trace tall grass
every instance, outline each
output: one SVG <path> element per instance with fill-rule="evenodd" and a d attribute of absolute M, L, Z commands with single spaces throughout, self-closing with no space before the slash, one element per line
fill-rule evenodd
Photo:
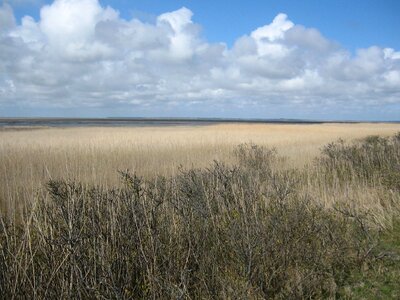
<path fill-rule="evenodd" d="M 222 161 L 229 164 L 236 161 L 232 150 L 240 143 L 251 143 L 268 147 L 275 147 L 279 154 L 287 158 L 286 167 L 300 169 L 312 164 L 313 160 L 319 153 L 319 149 L 331 141 L 341 138 L 347 141 L 372 135 L 388 136 L 400 130 L 400 124 L 329 124 L 307 125 L 258 125 L 233 124 L 206 126 L 151 128 L 43 128 L 35 130 L 0 130 L 0 210 L 17 215 L 25 203 L 29 203 L 48 181 L 55 178 L 66 178 L 88 184 L 95 184 L 107 186 L 115 186 L 121 184 L 115 170 L 127 169 L 134 170 L 147 179 L 158 175 L 173 176 L 178 173 L 178 167 L 189 168 L 205 168 L 214 160 Z"/>
<path fill-rule="evenodd" d="M 352 271 L 370 263 L 379 255 L 375 250 L 379 242 L 379 233 L 390 225 L 390 218 L 397 218 L 400 198 L 398 186 L 399 178 L 400 149 L 399 134 L 390 138 L 372 137 L 350 144 L 339 141 L 326 146 L 310 168 L 302 169 L 291 168 L 277 150 L 252 144 L 243 144 L 235 148 L 233 163 L 215 161 L 206 167 L 181 168 L 174 176 L 155 176 L 147 179 L 136 172 L 119 171 L 121 184 L 114 187 L 84 183 L 73 180 L 50 180 L 47 184 L 48 195 L 40 192 L 34 201 L 27 203 L 19 222 L 2 215 L 0 225 L 0 294 L 5 298 L 23 298 L 29 295 L 40 299 L 55 298 L 157 299 L 161 298 L 204 299 L 226 298 L 265 299 L 333 298 L 340 295 Z M 370 199 L 370 195 L 355 192 L 360 186 L 374 192 L 376 205 Z M 323 200 L 324 189 L 333 192 L 329 204 Z M 356 196 L 358 201 L 353 203 L 350 198 Z"/>

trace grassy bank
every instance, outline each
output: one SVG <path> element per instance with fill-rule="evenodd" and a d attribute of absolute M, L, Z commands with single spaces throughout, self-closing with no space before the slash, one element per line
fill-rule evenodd
<path fill-rule="evenodd" d="M 8 298 L 32 295 L 38 298 L 119 298 L 123 299 L 152 298 L 207 298 L 284 299 L 319 298 L 396 297 L 398 242 L 397 238 L 400 196 L 400 134 L 389 137 L 372 137 L 352 142 L 337 141 L 326 145 L 311 163 L 298 167 L 292 163 L 294 156 L 285 159 L 278 149 L 248 143 L 230 149 L 228 160 L 219 160 L 195 167 L 184 166 L 167 175 L 142 176 L 139 171 L 133 172 L 120 167 L 119 184 L 114 185 L 70 179 L 51 178 L 44 188 L 23 205 L 18 218 L 3 213 L 0 228 L 0 294 Z M 370 288 L 371 283 L 377 284 L 377 288 Z M 380 268 L 387 272 L 375 272 Z"/>

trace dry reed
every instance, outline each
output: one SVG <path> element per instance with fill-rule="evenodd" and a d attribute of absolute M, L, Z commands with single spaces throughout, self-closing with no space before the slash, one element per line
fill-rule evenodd
<path fill-rule="evenodd" d="M 378 124 L 373 125 L 259 126 L 217 126 L 193 128 L 48 129 L 29 132 L 2 132 L 2 169 L 3 209 L 0 219 L 0 294 L 7 298 L 73 298 L 152 299 L 166 298 L 205 299 L 226 298 L 270 299 L 334 298 L 341 294 L 351 272 L 375 261 L 379 232 L 391 225 L 392 218 L 398 218 L 400 199 L 400 135 L 354 140 L 373 134 L 388 135 L 399 129 L 397 125 Z M 119 184 L 115 184 L 113 172 L 129 168 L 135 171 L 119 171 Z M 340 136 L 348 140 L 326 144 Z"/>

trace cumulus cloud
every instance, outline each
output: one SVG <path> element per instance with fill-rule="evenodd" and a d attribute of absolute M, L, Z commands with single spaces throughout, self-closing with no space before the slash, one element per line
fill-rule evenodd
<path fill-rule="evenodd" d="M 1 8 L 0 11 L 0 32 L 5 31 L 8 29 L 15 27 L 16 23 L 16 22 L 11 6 L 5 3 Z"/>
<path fill-rule="evenodd" d="M 201 35 L 201 27 L 192 20 L 193 13 L 186 7 L 162 14 L 152 24 L 135 19 L 124 20 L 114 8 L 101 6 L 97 0 L 56 0 L 52 4 L 41 7 L 39 21 L 27 16 L 16 22 L 12 9 L 7 3 L 0 7 L 0 107 L 10 107 L 45 108 L 60 107 L 72 109 L 79 108 L 81 112 L 95 108 L 110 112 L 113 107 L 122 107 L 126 116 L 144 110 L 160 116 L 163 110 L 168 110 L 171 115 L 179 108 L 194 115 L 201 110 L 204 114 L 215 115 L 212 110 L 217 110 L 219 115 L 227 111 L 246 112 L 244 116 L 270 117 L 270 112 L 279 107 L 298 112 L 297 116 L 310 115 L 343 107 L 349 109 L 359 108 L 373 111 L 378 106 L 387 110 L 391 105 L 400 106 L 400 53 L 394 49 L 374 46 L 358 50 L 353 54 L 325 37 L 316 29 L 295 24 L 284 14 L 278 14 L 271 22 L 237 39 L 232 48 L 223 43 L 210 43 Z"/>

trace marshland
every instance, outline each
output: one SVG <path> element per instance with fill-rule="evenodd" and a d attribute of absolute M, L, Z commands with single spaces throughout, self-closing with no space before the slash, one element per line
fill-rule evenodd
<path fill-rule="evenodd" d="M 400 168 L 400 125 L 395 123 L 373 123 L 344 124 L 327 123 L 323 124 L 219 124 L 200 126 L 132 127 L 9 128 L 0 132 L 0 296 L 6 299 L 31 297 L 41 299 L 55 298 L 154 299 L 166 298 L 205 299 L 225 298 L 229 299 L 370 298 L 399 298 Z"/>
<path fill-rule="evenodd" d="M 0 299 L 362 299 L 400 299 L 400 38 L 400 1 L 213 1 L 3 0 L 0 4 Z"/>

